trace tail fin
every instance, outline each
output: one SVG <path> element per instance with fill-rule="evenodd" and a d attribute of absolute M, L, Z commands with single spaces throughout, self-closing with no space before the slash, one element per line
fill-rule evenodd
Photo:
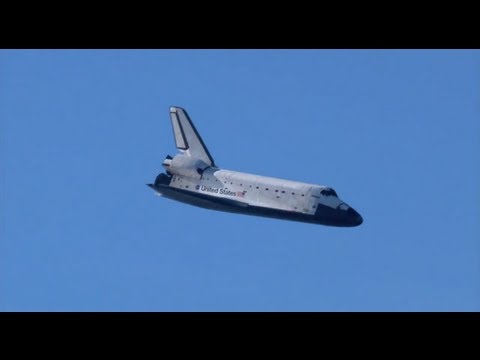
<path fill-rule="evenodd" d="M 210 166 L 215 166 L 214 161 L 203 141 L 185 110 L 179 107 L 170 107 L 170 114 L 176 146 L 180 150 L 191 156 L 202 160 Z"/>

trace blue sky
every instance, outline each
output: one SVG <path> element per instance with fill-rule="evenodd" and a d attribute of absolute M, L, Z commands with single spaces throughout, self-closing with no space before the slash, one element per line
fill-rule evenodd
<path fill-rule="evenodd" d="M 0 311 L 480 311 L 480 193 L 479 189 L 480 99 L 480 52 L 455 50 L 100 50 L 57 50 L 0 51 Z M 358 228 L 336 228 L 210 211 L 159 198 L 145 185 L 164 169 L 160 166 L 166 154 L 176 154 L 168 112 L 171 104 L 186 108 L 219 167 L 332 186 L 340 196 L 360 212 L 365 222 Z"/>

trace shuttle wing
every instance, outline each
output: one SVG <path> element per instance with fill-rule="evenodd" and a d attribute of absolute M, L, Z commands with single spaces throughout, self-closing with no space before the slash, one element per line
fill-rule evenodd
<path fill-rule="evenodd" d="M 210 166 L 215 166 L 214 161 L 203 141 L 187 113 L 183 108 L 177 107 L 170 107 L 170 114 L 176 146 L 180 150 L 191 156 L 202 160 Z"/>

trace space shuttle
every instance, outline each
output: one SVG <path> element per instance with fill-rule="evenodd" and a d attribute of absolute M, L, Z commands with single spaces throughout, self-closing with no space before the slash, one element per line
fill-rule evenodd
<path fill-rule="evenodd" d="M 169 109 L 175 143 L 179 153 L 174 156 L 167 155 L 163 163 L 165 171 L 159 174 L 153 183 L 146 184 L 160 196 L 206 209 L 308 223 L 340 227 L 354 227 L 362 224 L 363 220 L 360 214 L 340 198 L 335 190 L 331 187 L 251 174 L 223 169 L 218 167 L 186 111 L 180 107 L 173 106 Z"/>

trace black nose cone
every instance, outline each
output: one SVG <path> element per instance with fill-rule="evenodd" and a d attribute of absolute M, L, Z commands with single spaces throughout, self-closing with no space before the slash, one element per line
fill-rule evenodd
<path fill-rule="evenodd" d="M 363 219 L 361 215 L 356 211 L 352 208 L 349 208 L 347 211 L 347 217 L 348 217 L 347 221 L 350 226 L 358 226 L 362 224 L 363 223 Z"/>

